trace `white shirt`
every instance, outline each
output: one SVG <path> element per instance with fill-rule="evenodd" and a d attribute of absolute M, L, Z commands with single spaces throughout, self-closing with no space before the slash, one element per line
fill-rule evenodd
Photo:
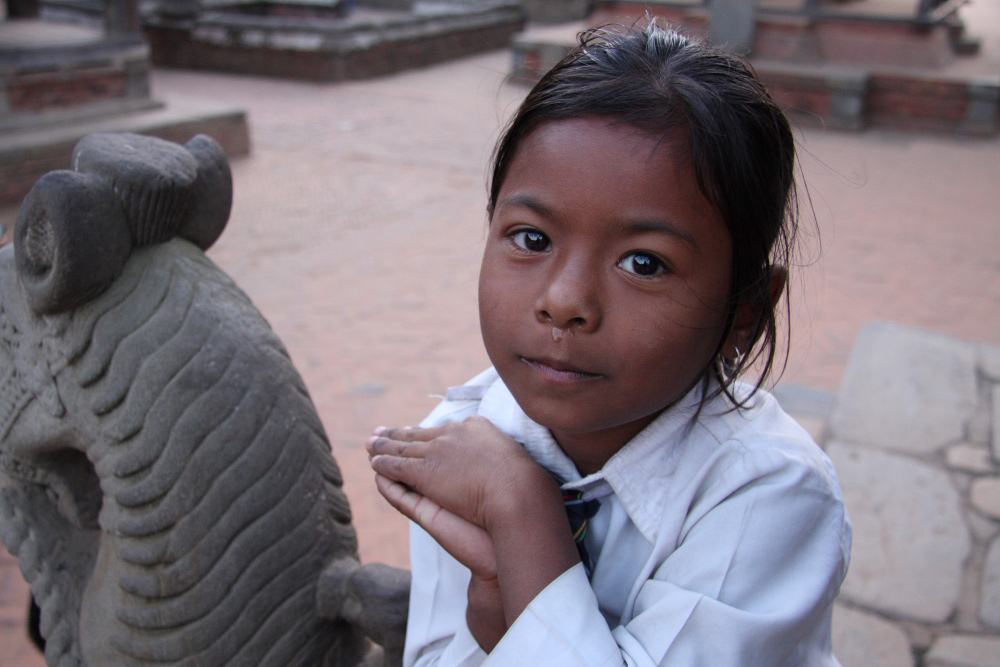
<path fill-rule="evenodd" d="M 839 665 L 832 653 L 830 631 L 832 606 L 848 566 L 852 530 L 831 462 L 805 432 L 767 392 L 759 391 L 749 409 L 731 412 L 724 397 L 709 400 L 694 420 L 702 394 L 700 386 L 658 417 L 607 462 L 602 470 L 582 478 L 547 430 L 529 419 L 492 368 L 450 393 L 421 426 L 436 426 L 481 414 L 520 443 L 542 466 L 568 482 L 562 488 L 584 490 L 584 499 L 600 498 L 601 508 L 588 525 L 586 544 L 596 564 L 589 582 L 581 563 L 568 570 L 543 590 L 520 615 L 489 656 L 482 651 L 468 629 L 465 614 L 470 573 L 415 524 L 411 524 L 412 580 L 404 666 L 592 666 L 831 667 Z"/>

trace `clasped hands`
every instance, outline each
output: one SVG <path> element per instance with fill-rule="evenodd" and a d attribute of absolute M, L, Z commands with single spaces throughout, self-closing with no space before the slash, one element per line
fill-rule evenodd
<path fill-rule="evenodd" d="M 475 639 L 489 653 L 523 609 L 545 586 L 578 561 L 557 482 L 518 444 L 483 417 L 476 417 L 435 428 L 377 429 L 366 445 L 378 490 L 392 506 L 426 530 L 441 546 L 473 573 L 468 595 L 467 621 Z"/>

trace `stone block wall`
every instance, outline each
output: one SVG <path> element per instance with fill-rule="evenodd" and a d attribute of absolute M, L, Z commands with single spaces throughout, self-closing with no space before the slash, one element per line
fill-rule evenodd
<path fill-rule="evenodd" d="M 984 77 L 973 81 L 929 73 L 906 72 L 883 72 L 859 69 L 822 67 L 814 68 L 763 61 L 756 66 L 758 74 L 776 100 L 799 122 L 846 129 L 859 129 L 870 126 L 976 135 L 993 135 L 1000 131 L 1000 76 Z"/>
<path fill-rule="evenodd" d="M 0 205 L 18 205 L 26 194 L 43 175 L 51 171 L 70 168 L 72 149 L 80 137 L 71 133 L 61 138 L 55 137 L 52 141 L 38 144 L 27 141 L 20 145 L 9 145 L 17 142 L 0 142 Z M 193 114 L 188 117 L 178 118 L 171 114 L 153 114 L 146 120 L 141 116 L 123 123 L 122 131 L 134 131 L 152 135 L 183 144 L 198 134 L 207 134 L 217 140 L 224 149 L 230 159 L 248 154 L 250 150 L 250 137 L 245 115 L 242 111 L 231 111 Z"/>
<path fill-rule="evenodd" d="M 7 80 L 7 95 L 9 110 L 13 113 L 39 112 L 56 108 L 68 108 L 115 99 L 123 99 L 126 95 L 126 73 L 119 68 L 105 67 L 87 67 L 74 72 L 72 77 L 61 71 L 21 74 Z"/>
<path fill-rule="evenodd" d="M 142 43 L 118 45 L 98 43 L 88 47 L 38 49 L 21 52 L 14 50 L 0 56 L 0 131 L 13 126 L 23 117 L 33 116 L 32 122 L 38 124 L 38 114 L 63 112 L 86 113 L 88 108 L 99 109 L 103 112 L 128 109 L 138 104 L 148 104 L 150 95 L 148 79 L 149 59 L 148 47 Z"/>
<path fill-rule="evenodd" d="M 828 68 L 821 71 L 778 63 L 771 63 L 756 68 L 759 77 L 777 103 L 785 109 L 789 116 L 801 123 L 812 125 L 819 124 L 840 129 L 858 130 L 863 128 L 868 120 L 866 112 L 867 99 L 870 94 L 870 77 L 863 71 L 840 68 Z"/>
<path fill-rule="evenodd" d="M 862 331 L 854 349 L 829 422 L 825 448 L 837 468 L 854 528 L 852 563 L 834 617 L 836 647 L 844 667 L 994 667 L 1000 664 L 1000 347 L 966 342 L 889 324 L 872 324 Z"/>

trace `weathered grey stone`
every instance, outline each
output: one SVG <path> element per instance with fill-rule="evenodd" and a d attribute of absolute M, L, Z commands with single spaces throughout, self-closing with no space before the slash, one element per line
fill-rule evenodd
<path fill-rule="evenodd" d="M 832 441 L 826 449 L 837 469 L 854 528 L 854 538 L 850 570 L 841 592 L 845 599 L 884 613 L 932 623 L 942 623 L 954 611 L 960 594 L 963 565 L 971 550 L 971 538 L 963 519 L 960 497 L 952 487 L 945 471 L 900 455 Z"/>
<path fill-rule="evenodd" d="M 827 425 L 827 420 L 806 415 L 802 416 L 795 416 L 796 421 L 800 424 L 813 439 L 818 444 L 822 445 L 826 437 Z"/>
<path fill-rule="evenodd" d="M 1000 663 L 1000 638 L 972 635 L 953 635 L 941 637 L 934 642 L 924 660 L 925 667 L 997 667 Z"/>
<path fill-rule="evenodd" d="M 986 399 L 981 399 L 974 410 L 967 426 L 967 438 L 969 442 L 978 444 L 991 445 L 991 433 L 993 429 L 992 422 L 992 408 L 993 402 L 987 393 Z"/>
<path fill-rule="evenodd" d="M 1000 462 L 1000 388 L 994 386 L 992 392 L 991 429 L 991 441 L 994 459 Z"/>
<path fill-rule="evenodd" d="M 969 512 L 966 516 L 966 521 L 975 539 L 981 543 L 989 543 L 997 534 L 1000 529 L 1000 525 L 994 520 L 982 516 L 974 512 Z"/>
<path fill-rule="evenodd" d="M 995 519 L 1000 519 L 1000 477 L 987 477 L 977 479 L 973 481 L 970 492 L 970 500 L 974 508 L 986 515 Z"/>
<path fill-rule="evenodd" d="M 972 474 L 962 471 L 948 469 L 949 478 L 954 489 L 960 493 L 958 494 L 966 495 L 968 494 L 974 478 Z"/>
<path fill-rule="evenodd" d="M 993 134 L 997 131 L 1000 106 L 1000 76 L 991 75 L 972 78 L 967 85 L 968 105 L 965 118 L 959 127 L 959 131 L 974 134 Z"/>
<path fill-rule="evenodd" d="M 985 448 L 968 443 L 960 443 L 946 449 L 946 462 L 949 467 L 958 470 L 974 473 L 987 473 L 997 470 L 991 459 L 991 452 Z"/>
<path fill-rule="evenodd" d="M 756 17 L 756 0 L 709 0 L 708 4 L 711 17 L 709 28 L 709 39 L 714 43 L 733 53 L 746 54 L 750 51 L 754 40 Z"/>
<path fill-rule="evenodd" d="M 520 0 L 521 5 L 525 11 L 529 20 L 536 23 L 563 23 L 581 20 L 585 18 L 593 8 L 593 3 L 588 0 Z"/>
<path fill-rule="evenodd" d="M 832 629 L 834 653 L 843 667 L 913 667 L 914 663 L 913 653 L 906 635 L 898 626 L 872 614 L 852 609 L 842 604 L 836 604 L 834 608 Z"/>
<path fill-rule="evenodd" d="M 400 664 L 409 574 L 359 562 L 350 509 L 326 435 L 301 379 L 278 338 L 241 290 L 201 252 L 221 232 L 229 213 L 230 173 L 217 143 L 203 136 L 183 147 L 146 137 L 106 135 L 83 141 L 75 153 L 75 168 L 44 177 L 19 212 L 14 245 L 0 249 L 0 539 L 16 557 L 39 605 L 48 664 L 81 666 L 186 664 L 194 667 Z"/>
<path fill-rule="evenodd" d="M 979 347 L 979 363 L 980 369 L 983 375 L 995 382 L 1000 382 L 1000 346 L 993 345 L 981 344 Z"/>
<path fill-rule="evenodd" d="M 983 567 L 980 603 L 979 617 L 983 624 L 994 629 L 1000 629 L 1000 539 L 994 539 L 989 548 Z"/>
<path fill-rule="evenodd" d="M 963 438 L 966 425 L 975 407 L 977 399 L 976 348 L 971 344 L 922 331 L 884 323 L 875 323 L 864 328 L 859 335 L 848 364 L 831 420 L 831 436 L 837 440 L 914 453 L 929 453 Z"/>

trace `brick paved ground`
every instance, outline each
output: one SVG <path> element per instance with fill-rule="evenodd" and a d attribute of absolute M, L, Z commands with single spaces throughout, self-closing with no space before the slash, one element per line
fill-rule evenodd
<path fill-rule="evenodd" d="M 484 226 L 485 164 L 500 121 L 525 90 L 500 84 L 510 65 L 508 54 L 500 52 L 371 82 L 320 85 L 211 74 L 156 71 L 153 93 L 169 99 L 185 96 L 222 101 L 247 109 L 253 138 L 252 155 L 233 164 L 236 196 L 230 228 L 209 254 L 243 286 L 286 343 L 312 393 L 345 476 L 365 560 L 407 565 L 405 524 L 376 497 L 361 444 L 375 425 L 419 422 L 447 385 L 459 383 L 488 364 L 479 340 L 475 299 L 477 270 Z M 795 273 L 792 357 L 784 381 L 835 391 L 857 331 L 872 319 L 887 319 L 979 341 L 1000 341 L 1000 139 L 972 140 L 877 131 L 849 134 L 810 130 L 802 132 L 803 168 L 822 238 L 822 253 L 811 233 L 804 257 L 810 265 Z M 0 550 L 0 667 L 32 667 L 44 664 L 22 641 L 22 621 L 27 592 L 8 555 Z M 14 211 L 0 211 L 1 222 L 12 225 Z"/>

